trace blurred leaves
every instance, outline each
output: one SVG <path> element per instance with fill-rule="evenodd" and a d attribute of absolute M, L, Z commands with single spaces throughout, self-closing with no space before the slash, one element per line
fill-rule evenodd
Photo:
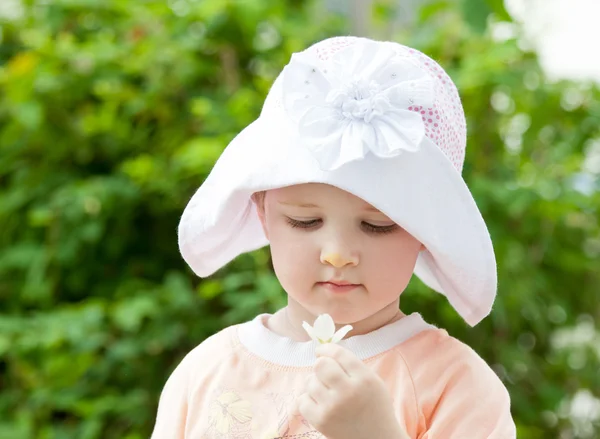
<path fill-rule="evenodd" d="M 168 375 L 186 353 L 215 331 L 285 305 L 285 296 L 271 270 L 267 250 L 241 256 L 209 279 L 199 280 L 185 267 L 177 248 L 176 228 L 183 208 L 229 140 L 257 116 L 270 85 L 291 54 L 327 36 L 351 33 L 348 21 L 319 1 L 84 1 L 63 0 L 50 2 L 23 2 L 23 9 L 0 19 L 0 383 L 0 438 L 147 438 L 153 425 L 158 395 Z M 427 1 L 404 26 L 394 26 L 394 15 L 407 11 L 388 1 L 375 2 L 377 25 L 373 33 L 392 32 L 389 38 L 421 49 L 440 62 L 458 84 L 468 118 L 469 143 L 464 173 L 493 236 L 499 271 L 499 295 L 492 316 L 475 329 L 468 328 L 445 301 L 414 279 L 402 299 L 405 312 L 416 311 L 475 348 L 494 368 L 509 388 L 520 439 L 593 437 L 598 428 L 580 407 L 593 407 L 600 395 L 598 328 L 600 293 L 600 102 L 598 89 L 591 84 L 547 83 L 533 53 L 523 52 L 515 38 L 495 38 L 492 27 L 511 20 L 500 0 Z"/>

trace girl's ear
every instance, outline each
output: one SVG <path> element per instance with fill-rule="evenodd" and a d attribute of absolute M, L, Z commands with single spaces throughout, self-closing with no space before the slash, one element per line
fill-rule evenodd
<path fill-rule="evenodd" d="M 266 223 L 265 204 L 265 194 L 264 193 L 260 194 L 252 194 L 252 200 L 254 203 L 256 208 L 257 214 L 261 223 L 264 234 L 269 239 L 268 231 Z"/>
<path fill-rule="evenodd" d="M 266 221 L 265 210 L 264 205 L 258 205 L 256 206 L 258 215 L 262 226 L 263 231 L 267 239 L 269 239 L 268 229 L 267 226 Z"/>

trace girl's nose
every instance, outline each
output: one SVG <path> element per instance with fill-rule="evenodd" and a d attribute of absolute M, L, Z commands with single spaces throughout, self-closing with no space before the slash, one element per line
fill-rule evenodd
<path fill-rule="evenodd" d="M 351 265 L 356 266 L 358 263 L 358 259 L 350 254 L 342 254 L 335 252 L 331 252 L 327 253 L 322 253 L 320 259 L 323 264 L 327 264 L 331 265 L 336 268 L 341 268 L 347 265 Z"/>

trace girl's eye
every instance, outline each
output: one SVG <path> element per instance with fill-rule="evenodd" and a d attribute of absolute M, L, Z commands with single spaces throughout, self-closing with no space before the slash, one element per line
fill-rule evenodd
<path fill-rule="evenodd" d="M 376 226 L 366 222 L 361 223 L 363 226 L 368 232 L 376 234 L 384 234 L 393 232 L 399 227 L 395 224 L 394 224 L 387 226 Z"/>
<path fill-rule="evenodd" d="M 287 217 L 287 222 L 294 228 L 302 228 L 306 229 L 311 228 L 317 226 L 320 222 L 322 220 L 317 219 L 305 221 L 296 220 L 291 218 Z"/>
<path fill-rule="evenodd" d="M 387 226 L 377 226 L 366 222 L 362 222 L 362 227 L 369 233 L 378 234 L 382 234 L 391 233 L 398 229 L 398 225 L 394 224 Z M 292 218 L 286 217 L 287 222 L 294 228 L 310 229 L 315 227 L 319 225 L 323 221 L 319 219 L 308 220 L 304 221 L 298 220 Z"/>

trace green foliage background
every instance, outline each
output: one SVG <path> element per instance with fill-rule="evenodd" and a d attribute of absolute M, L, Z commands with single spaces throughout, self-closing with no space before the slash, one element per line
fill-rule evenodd
<path fill-rule="evenodd" d="M 271 271 L 267 249 L 242 256 L 208 280 L 199 280 L 187 269 L 176 247 L 176 226 L 184 206 L 228 141 L 257 115 L 272 80 L 294 52 L 328 36 L 351 33 L 350 22 L 339 10 L 321 1 L 129 0 L 23 1 L 21 14 L 0 21 L 0 439 L 147 438 L 152 428 L 158 396 L 167 377 L 183 355 L 214 331 L 284 305 L 285 297 Z M 430 1 L 400 26 L 393 27 L 394 17 L 403 18 L 402 2 L 374 1 L 371 37 L 393 39 L 424 51 L 445 66 L 460 88 L 468 119 L 469 143 L 464 174 L 489 226 L 495 244 L 499 273 L 499 296 L 493 314 L 475 329 L 468 328 L 441 297 L 414 280 L 403 296 L 404 312 L 416 311 L 473 347 L 492 365 L 510 390 L 520 439 L 598 437 L 600 426 L 581 414 L 582 400 L 592 419 L 600 417 L 600 333 L 595 322 L 600 316 L 600 92 L 590 84 L 546 81 L 533 53 L 521 49 L 516 39 L 494 40 L 488 28 L 492 21 L 511 21 L 500 1 Z"/>

